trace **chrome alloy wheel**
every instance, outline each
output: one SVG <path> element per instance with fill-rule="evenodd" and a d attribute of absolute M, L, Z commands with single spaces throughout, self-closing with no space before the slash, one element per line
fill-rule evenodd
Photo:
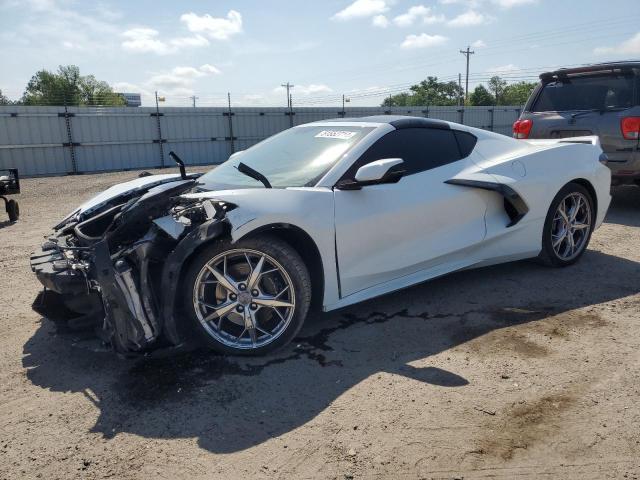
<path fill-rule="evenodd" d="M 559 204 L 553 219 L 551 231 L 551 237 L 552 245 L 556 255 L 563 260 L 571 260 L 578 256 L 585 247 L 590 234 L 592 218 L 591 205 L 586 196 L 579 192 L 572 192 L 563 199 Z"/>
<path fill-rule="evenodd" d="M 286 330 L 293 316 L 295 308 L 295 292 L 291 278 L 282 265 L 269 255 L 258 251 L 247 249 L 226 250 L 206 263 L 197 275 L 193 291 L 193 305 L 199 321 L 209 335 L 226 346 L 239 349 L 252 349 L 264 346 L 274 341 Z"/>

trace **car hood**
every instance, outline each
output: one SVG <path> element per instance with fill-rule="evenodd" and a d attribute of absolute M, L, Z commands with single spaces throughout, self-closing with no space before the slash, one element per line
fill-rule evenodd
<path fill-rule="evenodd" d="M 144 191 L 159 185 L 170 182 L 181 180 L 180 174 L 161 174 L 159 175 L 150 175 L 114 185 L 81 204 L 74 212 L 83 213 L 96 209 L 114 199 L 120 196 L 137 191 Z"/>

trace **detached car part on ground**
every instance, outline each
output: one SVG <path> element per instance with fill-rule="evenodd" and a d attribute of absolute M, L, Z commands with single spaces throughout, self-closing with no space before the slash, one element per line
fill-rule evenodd
<path fill-rule="evenodd" d="M 598 135 L 603 150 L 607 157 L 607 164 L 612 171 L 612 185 L 640 184 L 640 61 L 607 63 L 573 68 L 567 68 L 541 74 L 539 83 L 530 96 L 518 121 L 514 123 L 513 132 L 514 138 L 529 139 L 557 138 Z"/>
<path fill-rule="evenodd" d="M 17 201 L 12 199 L 7 199 L 6 196 L 11 195 L 20 194 L 20 188 L 18 169 L 8 169 L 4 170 L 0 169 L 0 197 L 4 202 L 5 206 L 5 210 L 9 218 L 9 222 L 16 222 L 19 218 L 19 205 Z"/>
<path fill-rule="evenodd" d="M 288 343 L 299 331 L 311 305 L 330 311 L 458 270 L 533 257 L 555 266 L 571 265 L 584 253 L 593 230 L 602 223 L 610 201 L 610 171 L 599 162 L 602 152 L 596 137 L 555 141 L 526 142 L 452 123 L 421 118 L 385 116 L 317 122 L 292 128 L 237 154 L 204 175 L 152 175 L 111 187 L 74 211 L 54 228 L 55 232 L 32 257 L 32 269 L 46 288 L 33 305 L 43 316 L 74 325 L 93 322 L 103 340 L 120 353 L 145 353 L 162 347 L 173 348 L 198 342 L 224 353 L 261 354 Z"/>

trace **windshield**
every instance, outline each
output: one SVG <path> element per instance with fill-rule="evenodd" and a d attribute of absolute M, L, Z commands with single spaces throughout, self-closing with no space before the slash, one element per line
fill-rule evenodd
<path fill-rule="evenodd" d="M 636 77 L 632 75 L 624 76 L 600 75 L 598 76 L 571 77 L 548 83 L 544 86 L 532 108 L 533 112 L 563 111 L 576 110 L 604 110 L 612 108 L 627 108 L 634 105 L 635 89 L 637 82 Z"/>
<path fill-rule="evenodd" d="M 265 176 L 274 188 L 314 186 L 335 163 L 375 127 L 331 126 L 309 126 L 289 129 L 271 137 L 236 155 L 200 178 L 200 187 L 207 190 L 216 190 L 243 187 L 263 187 L 262 183 L 238 171 L 237 166 L 241 162 Z"/>

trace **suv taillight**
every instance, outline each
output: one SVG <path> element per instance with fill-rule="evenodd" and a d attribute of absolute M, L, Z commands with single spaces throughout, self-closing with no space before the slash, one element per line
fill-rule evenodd
<path fill-rule="evenodd" d="M 625 139 L 632 140 L 638 140 L 640 137 L 640 117 L 626 117 L 621 120 L 621 128 L 622 134 Z"/>
<path fill-rule="evenodd" d="M 529 118 L 524 120 L 517 120 L 513 125 L 513 137 L 517 139 L 527 139 L 531 131 L 533 123 Z"/>

